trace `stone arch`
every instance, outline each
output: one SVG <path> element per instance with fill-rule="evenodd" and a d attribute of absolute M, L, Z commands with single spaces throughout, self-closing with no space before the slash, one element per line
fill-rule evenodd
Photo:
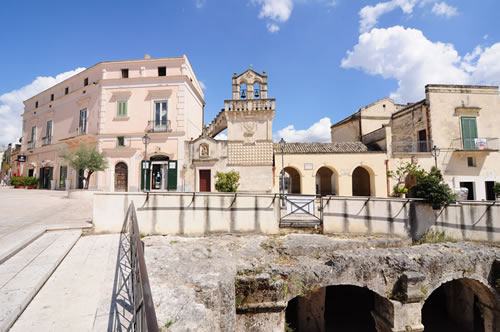
<path fill-rule="evenodd" d="M 374 173 L 371 168 L 364 165 L 360 165 L 353 169 L 351 176 L 352 178 L 352 196 L 374 196 L 375 187 L 374 184 Z"/>
<path fill-rule="evenodd" d="M 261 89 L 261 85 L 260 80 L 255 79 L 253 83 L 253 87 L 254 99 L 260 99 L 261 94 L 260 93 Z"/>
<path fill-rule="evenodd" d="M 249 99 L 248 96 L 248 89 L 246 81 L 244 82 L 240 82 L 239 86 L 240 98 L 241 99 Z"/>
<path fill-rule="evenodd" d="M 319 167 L 316 171 L 315 175 L 316 179 L 316 194 L 323 195 L 334 195 L 338 194 L 338 173 L 333 167 L 325 165 L 326 166 Z"/>
<path fill-rule="evenodd" d="M 433 285 L 433 289 L 429 292 L 423 301 L 422 312 L 422 322 L 426 331 L 441 331 L 445 332 L 450 331 L 462 332 L 477 331 L 492 332 L 497 331 L 500 327 L 500 314 L 491 308 L 498 308 L 500 303 L 498 297 L 493 289 L 485 281 L 471 277 L 465 278 L 457 274 L 456 278 L 450 278 L 442 279 Z"/>
<path fill-rule="evenodd" d="M 304 296 L 299 295 L 293 298 L 288 302 L 285 314 L 286 324 L 297 332 L 306 331 L 361 331 L 374 332 L 383 330 L 393 323 L 393 313 L 394 311 L 392 302 L 369 288 L 351 284 L 338 284 L 323 287 L 310 292 Z"/>
<path fill-rule="evenodd" d="M 122 161 L 118 161 L 115 165 L 114 174 L 114 191 L 117 192 L 124 192 L 128 191 L 128 166 L 126 162 Z"/>
<path fill-rule="evenodd" d="M 296 168 L 292 166 L 288 166 L 284 168 L 285 173 L 285 191 L 286 191 L 291 194 L 299 194 L 302 192 L 301 181 L 302 175 L 299 169 Z M 280 181 L 281 183 L 281 179 L 280 177 Z"/>

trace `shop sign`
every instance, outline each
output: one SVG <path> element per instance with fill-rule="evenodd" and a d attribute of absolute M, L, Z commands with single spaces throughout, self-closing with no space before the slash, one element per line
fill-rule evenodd
<path fill-rule="evenodd" d="M 26 156 L 24 155 L 18 155 L 16 161 L 21 162 L 26 162 Z"/>

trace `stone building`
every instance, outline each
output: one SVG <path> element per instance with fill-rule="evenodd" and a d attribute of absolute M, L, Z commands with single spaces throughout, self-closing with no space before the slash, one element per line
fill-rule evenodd
<path fill-rule="evenodd" d="M 180 166 L 184 165 L 185 142 L 201 135 L 203 119 L 204 94 L 187 57 L 164 58 L 154 59 L 146 56 L 141 60 L 101 62 L 76 75 L 63 81 L 25 101 L 25 110 L 23 116 L 23 138 L 22 153 L 26 155 L 27 159 L 22 174 L 40 177 L 40 188 L 83 188 L 83 171 L 72 169 L 58 156 L 62 147 L 72 151 L 84 143 L 105 154 L 109 167 L 103 172 L 96 172 L 90 179 L 90 188 L 107 191 L 138 191 L 145 186 L 153 191 L 180 190 L 182 185 L 182 170 Z M 148 169 L 142 169 L 141 162 L 145 157 L 145 147 L 142 138 L 146 132 L 150 138 L 146 157 L 150 161 Z"/>
<path fill-rule="evenodd" d="M 234 74 L 232 80 L 232 99 L 224 101 L 224 107 L 212 122 L 204 128 L 201 136 L 194 140 L 186 143 L 185 187 L 185 191 L 215 191 L 214 177 L 217 171 L 225 171 L 234 170 L 240 173 L 240 185 L 237 191 L 244 192 L 271 192 L 273 179 L 273 157 L 272 124 L 275 112 L 275 99 L 267 97 L 267 77 L 266 73 L 261 74 L 250 69 L 238 75 Z M 227 129 L 227 140 L 215 140 L 214 136 Z"/>

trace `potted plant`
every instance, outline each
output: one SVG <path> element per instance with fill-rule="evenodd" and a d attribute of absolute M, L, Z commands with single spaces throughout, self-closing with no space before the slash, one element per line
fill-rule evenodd
<path fill-rule="evenodd" d="M 16 188 L 22 188 L 24 185 L 24 177 L 20 176 L 12 176 L 9 181 L 11 185 L 12 185 Z"/>
<path fill-rule="evenodd" d="M 38 186 L 39 182 L 39 179 L 35 177 L 26 177 L 24 180 L 24 184 L 27 188 L 28 189 L 34 189 Z"/>

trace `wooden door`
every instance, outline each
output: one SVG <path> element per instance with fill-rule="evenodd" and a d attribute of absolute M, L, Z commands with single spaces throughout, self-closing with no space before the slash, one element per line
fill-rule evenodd
<path fill-rule="evenodd" d="M 209 170 L 201 170 L 199 171 L 200 185 L 200 192 L 210 192 L 211 190 L 211 171 Z"/>
<path fill-rule="evenodd" d="M 115 191 L 121 192 L 125 192 L 128 191 L 128 168 L 126 164 L 122 162 L 119 163 L 115 165 Z"/>

